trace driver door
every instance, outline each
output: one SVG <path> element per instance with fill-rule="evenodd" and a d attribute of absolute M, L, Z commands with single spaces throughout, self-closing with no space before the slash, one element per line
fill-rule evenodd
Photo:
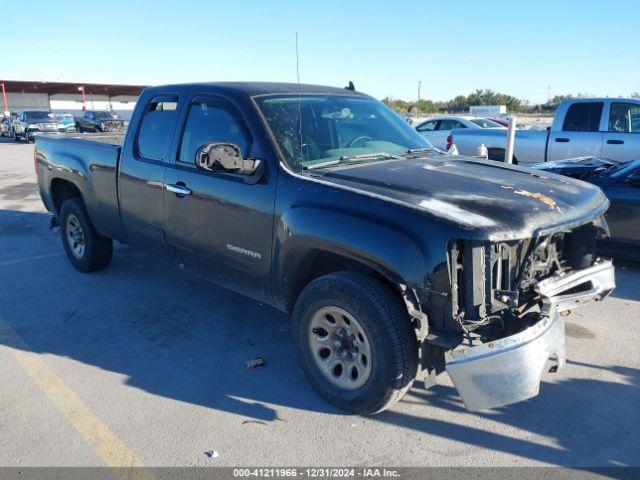
<path fill-rule="evenodd" d="M 210 279 L 231 289 L 255 298 L 266 299 L 270 296 L 270 275 L 275 186 L 275 174 L 265 175 L 258 182 L 251 182 L 242 174 L 203 170 L 197 167 L 195 160 L 197 149 L 208 143 L 221 142 L 237 144 L 244 157 L 260 156 L 262 148 L 254 142 L 255 137 L 237 108 L 228 100 L 219 96 L 198 96 L 191 100 L 174 160 L 165 168 L 164 217 L 166 242 L 180 261 Z"/>

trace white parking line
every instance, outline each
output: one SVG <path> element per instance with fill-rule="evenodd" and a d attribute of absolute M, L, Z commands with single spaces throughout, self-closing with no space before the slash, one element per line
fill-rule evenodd
<path fill-rule="evenodd" d="M 20 258 L 0 261 L 0 266 L 6 266 L 18 264 L 31 261 L 43 260 L 44 259 L 52 258 L 63 255 L 63 252 L 58 252 L 54 253 L 46 254 Z"/>

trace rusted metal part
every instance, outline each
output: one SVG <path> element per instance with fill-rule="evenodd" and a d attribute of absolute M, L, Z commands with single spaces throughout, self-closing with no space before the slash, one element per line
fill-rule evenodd
<path fill-rule="evenodd" d="M 519 189 L 514 190 L 515 195 L 516 194 L 525 196 L 538 199 L 543 203 L 547 205 L 551 208 L 558 208 L 557 203 L 553 199 L 548 196 L 541 193 L 535 193 Z"/>

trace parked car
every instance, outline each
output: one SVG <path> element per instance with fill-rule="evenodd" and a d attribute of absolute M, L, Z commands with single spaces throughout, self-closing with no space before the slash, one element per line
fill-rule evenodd
<path fill-rule="evenodd" d="M 488 119 L 502 126 L 507 127 L 508 127 L 508 119 L 500 117 L 501 118 L 492 118 L 494 117 Z"/>
<path fill-rule="evenodd" d="M 76 132 L 75 124 L 75 120 L 73 115 L 68 113 L 57 113 L 56 115 L 60 127 L 63 128 L 66 133 Z"/>
<path fill-rule="evenodd" d="M 12 123 L 12 128 L 14 132 L 14 140 L 18 142 L 21 138 L 28 142 L 32 142 L 36 133 L 60 133 L 65 131 L 59 126 L 56 115 L 50 111 L 40 110 L 28 110 L 19 112 L 16 118 Z"/>
<path fill-rule="evenodd" d="M 129 123 L 118 117 L 118 115 L 110 111 L 87 110 L 81 117 L 76 117 L 75 121 L 76 121 L 75 127 L 78 132 L 123 132 Z"/>
<path fill-rule="evenodd" d="M 598 186 L 604 191 L 610 202 L 610 206 L 606 214 L 606 219 L 610 229 L 610 238 L 600 242 L 600 253 L 610 256 L 640 261 L 640 159 L 629 162 L 622 162 L 594 157 L 586 157 L 536 164 L 532 166 L 535 168 L 580 179 Z"/>
<path fill-rule="evenodd" d="M 13 138 L 13 130 L 12 123 L 16 117 L 11 115 L 9 116 L 3 116 L 0 120 L 0 137 L 6 137 Z"/>
<path fill-rule="evenodd" d="M 634 99 L 573 99 L 561 103 L 557 110 L 551 128 L 546 130 L 519 130 L 515 132 L 514 163 L 524 164 L 587 156 L 596 156 L 623 161 L 628 161 L 640 157 L 640 100 Z M 490 160 L 504 160 L 506 141 L 506 131 L 496 130 L 458 130 L 453 133 L 453 142 L 462 155 L 474 155 L 478 146 L 483 143 L 488 149 Z"/>
<path fill-rule="evenodd" d="M 111 260 L 113 239 L 156 253 L 212 281 L 290 313 L 293 344 L 302 369 L 317 391 L 336 406 L 361 414 L 378 413 L 396 402 L 412 385 L 417 375 L 431 383 L 446 369 L 469 410 L 481 410 L 525 400 L 537 394 L 544 366 L 550 357 L 558 368 L 565 362 L 563 311 L 603 298 L 615 287 L 611 261 L 594 255 L 594 241 L 607 234 L 603 216 L 609 202 L 598 187 L 549 173 L 544 180 L 537 171 L 478 159 L 442 155 L 396 114 L 374 98 L 355 91 L 312 85 L 261 83 L 215 83 L 153 87 L 142 91 L 121 144 L 40 135 L 34 145 L 39 191 L 46 208 L 54 214 L 68 260 L 81 273 L 105 268 Z"/>
<path fill-rule="evenodd" d="M 503 130 L 503 126 L 489 119 L 476 117 L 456 116 L 454 117 L 436 117 L 423 122 L 415 127 L 418 132 L 436 147 L 442 150 L 448 150 L 448 138 L 451 133 L 455 131 L 467 129 L 471 130 L 492 129 L 496 129 Z"/>

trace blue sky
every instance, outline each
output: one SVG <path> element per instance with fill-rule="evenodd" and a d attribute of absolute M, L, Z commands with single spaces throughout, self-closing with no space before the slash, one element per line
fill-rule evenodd
<path fill-rule="evenodd" d="M 295 81 L 295 31 L 299 32 L 301 82 L 342 86 L 352 79 L 358 89 L 376 96 L 413 99 L 417 96 L 417 81 L 422 80 L 422 97 L 443 100 L 481 88 L 489 88 L 535 102 L 546 102 L 549 86 L 552 94 L 581 93 L 603 96 L 626 96 L 640 89 L 640 5 L 638 1 L 575 0 L 554 1 L 351 1 L 347 0 L 293 1 L 150 1 L 0 0 L 0 78 L 150 84 L 197 81 L 241 80 Z"/>

